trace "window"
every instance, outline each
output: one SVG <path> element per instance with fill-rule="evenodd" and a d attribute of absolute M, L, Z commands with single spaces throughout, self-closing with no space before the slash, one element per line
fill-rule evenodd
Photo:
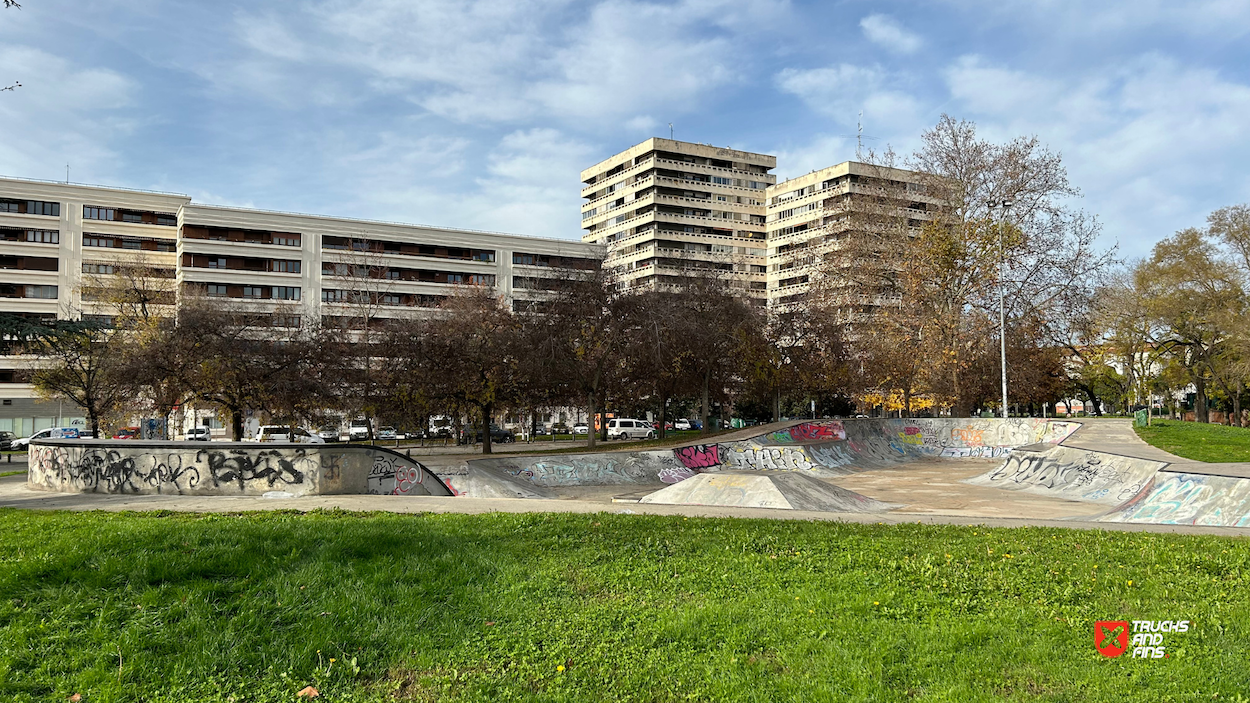
<path fill-rule="evenodd" d="M 294 273 L 300 273 L 300 268 L 301 262 L 296 260 L 275 260 L 271 262 L 271 272 Z"/>
<path fill-rule="evenodd" d="M 272 297 L 276 299 L 289 300 L 300 300 L 300 288 L 287 286 L 274 286 L 272 289 Z"/>
<path fill-rule="evenodd" d="M 95 206 L 88 206 L 84 205 L 83 212 L 84 219 L 104 220 L 111 221 L 115 219 L 115 209 Z"/>
<path fill-rule="evenodd" d="M 84 235 L 83 242 L 83 247 L 104 247 L 111 248 L 116 246 L 116 242 L 115 239 L 96 236 L 88 236 Z"/>
<path fill-rule="evenodd" d="M 257 286 L 244 286 L 242 290 L 242 297 L 247 298 L 264 298 L 265 288 Z"/>
<path fill-rule="evenodd" d="M 275 235 L 272 240 L 274 245 L 292 246 L 297 247 L 301 246 L 301 237 L 298 235 Z"/>
<path fill-rule="evenodd" d="M 484 262 L 494 262 L 496 257 L 496 251 L 476 251 L 472 253 L 471 259 Z"/>
<path fill-rule="evenodd" d="M 330 289 L 322 291 L 322 302 L 345 302 L 348 300 L 347 291 L 341 290 Z"/>
<path fill-rule="evenodd" d="M 106 275 L 115 273 L 115 268 L 112 264 L 82 263 L 82 272 L 90 274 L 102 274 Z"/>
<path fill-rule="evenodd" d="M 765 182 L 749 181 L 749 187 L 752 189 L 758 189 L 762 190 L 767 188 L 769 184 Z"/>
<path fill-rule="evenodd" d="M 297 328 L 301 326 L 301 318 L 297 315 L 273 315 L 271 325 L 277 327 Z"/>
<path fill-rule="evenodd" d="M 142 248 L 142 244 L 141 241 L 134 239 L 122 239 L 122 248 L 130 250 L 138 250 Z"/>
<path fill-rule="evenodd" d="M 51 230 L 26 230 L 26 242 L 58 244 L 59 242 L 59 231 Z"/>
<path fill-rule="evenodd" d="M 463 274 L 453 273 L 449 273 L 447 276 L 447 283 L 463 283 L 464 279 Z"/>
<path fill-rule="evenodd" d="M 143 218 L 140 213 L 131 211 L 122 211 L 122 222 L 139 223 L 143 223 Z"/>
<path fill-rule="evenodd" d="M 383 294 L 380 299 L 380 303 L 384 305 L 398 305 L 402 304 L 401 296 L 394 294 Z"/>
<path fill-rule="evenodd" d="M 469 283 L 476 285 L 489 285 L 493 286 L 495 277 L 494 275 L 486 274 L 474 274 L 469 276 Z"/>
<path fill-rule="evenodd" d="M 25 298 L 57 299 L 58 295 L 58 287 L 54 285 L 26 285 Z"/>
<path fill-rule="evenodd" d="M 222 269 L 227 268 L 227 259 L 224 257 L 215 257 L 207 259 L 207 268 L 215 268 Z"/>
<path fill-rule="evenodd" d="M 387 269 L 383 272 L 385 278 L 392 280 L 397 280 L 401 279 L 401 271 L 397 269 Z"/>
<path fill-rule="evenodd" d="M 177 219 L 175 215 L 161 214 L 157 214 L 156 219 L 156 224 L 163 226 L 177 226 Z"/>
<path fill-rule="evenodd" d="M 0 212 L 9 213 L 19 213 L 21 205 L 18 201 L 6 199 L 0 199 Z"/>
<path fill-rule="evenodd" d="M 526 265 L 541 265 L 538 260 L 538 256 L 531 254 L 525 254 L 513 253 L 513 264 Z"/>
<path fill-rule="evenodd" d="M 588 219 L 592 217 L 596 214 L 597 208 L 593 208 L 589 210 L 582 213 L 582 220 Z"/>
<path fill-rule="evenodd" d="M 206 295 L 212 297 L 225 297 L 228 295 L 227 286 L 220 284 L 208 284 L 206 287 Z"/>
<path fill-rule="evenodd" d="M 727 185 L 733 186 L 733 178 L 728 178 L 716 176 L 712 176 L 711 181 L 716 184 Z"/>

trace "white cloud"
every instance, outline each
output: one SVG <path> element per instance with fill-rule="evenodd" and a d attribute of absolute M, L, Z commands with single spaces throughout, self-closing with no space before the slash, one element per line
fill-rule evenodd
<path fill-rule="evenodd" d="M 812 69 L 785 69 L 776 76 L 778 89 L 797 96 L 817 112 L 828 116 L 849 130 L 854 130 L 861 110 L 872 131 L 881 136 L 913 130 L 919 123 L 921 108 L 915 93 L 907 86 L 905 77 L 891 74 L 879 68 L 841 64 L 834 66 Z"/>
<path fill-rule="evenodd" d="M 269 15 L 240 13 L 235 27 L 240 54 L 219 58 L 213 66 L 194 69 L 224 90 L 246 90 L 282 100 L 291 93 L 274 90 L 274 76 L 316 72 L 318 86 L 335 81 L 329 93 L 360 92 L 399 95 L 435 114 L 464 122 L 510 122 L 545 117 L 567 120 L 620 120 L 662 107 L 667 115 L 694 110 L 714 91 L 743 79 L 742 38 L 758 39 L 761 32 L 786 20 L 787 0 L 680 0 L 669 5 L 635 0 L 609 0 L 586 7 L 568 0 L 429 0 L 417 4 L 406 0 L 357 0 L 353 2 L 324 2 L 305 12 L 279 20 Z M 327 69 L 346 70 L 346 76 Z"/>
<path fill-rule="evenodd" d="M 860 26 L 866 38 L 878 45 L 891 51 L 901 54 L 911 54 L 915 52 L 921 47 L 922 43 L 920 36 L 906 29 L 891 17 L 881 14 L 873 14 L 865 17 L 860 21 Z"/>
<path fill-rule="evenodd" d="M 1096 70 L 1066 79 L 1012 69 L 979 56 L 961 57 L 944 72 L 959 115 L 975 120 L 986 136 L 998 140 L 1031 133 L 1063 154 L 1072 179 L 1087 194 L 1083 206 L 1104 216 L 1111 234 L 1118 237 L 1128 255 L 1143 255 L 1151 243 L 1182 227 L 1201 224 L 1207 212 L 1226 203 L 1218 199 L 1230 190 L 1250 196 L 1243 164 L 1250 160 L 1250 146 L 1244 138 L 1245 115 L 1250 114 L 1250 85 L 1230 80 L 1216 71 L 1184 65 L 1166 56 L 1150 54 L 1127 61 L 1111 71 Z"/>
<path fill-rule="evenodd" d="M 11 45 L 0 48 L 0 64 L 13 79 L 21 81 L 22 87 L 0 94 L 0 118 L 10 139 L 0 140 L 0 163 L 5 174 L 59 180 L 64 179 L 66 163 L 71 165 L 71 179 L 77 182 L 108 182 L 120 168 L 116 144 L 136 127 L 136 121 L 122 112 L 134 99 L 137 87 L 128 77 L 108 69 L 79 67 L 60 57 L 32 47 Z"/>

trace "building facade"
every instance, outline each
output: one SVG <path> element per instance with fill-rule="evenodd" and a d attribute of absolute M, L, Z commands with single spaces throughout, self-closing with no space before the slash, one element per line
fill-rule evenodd
<path fill-rule="evenodd" d="M 850 237 L 869 228 L 904 224 L 914 232 L 933 215 L 932 210 L 937 201 L 925 194 L 922 179 L 912 171 L 848 161 L 791 179 L 770 187 L 766 192 L 768 260 L 767 290 L 770 309 L 785 311 L 803 303 L 819 276 L 833 276 L 832 286 L 836 286 L 838 269 L 856 266 L 855 257 L 842 254 Z"/>
<path fill-rule="evenodd" d="M 673 284 L 694 273 L 714 272 L 745 298 L 764 306 L 767 295 L 765 192 L 777 179 L 770 171 L 777 165 L 773 156 L 653 137 L 582 171 L 582 205 L 583 242 L 605 245 L 608 254 L 603 265 L 612 272 L 623 289 L 647 289 Z"/>
<path fill-rule="evenodd" d="M 308 319 L 333 320 L 356 315 L 356 301 L 369 299 L 375 318 L 428 315 L 461 284 L 489 285 L 514 306 L 546 297 L 543 281 L 564 275 L 562 269 L 596 268 L 603 256 L 602 246 L 569 240 L 204 205 L 184 195 L 16 179 L 0 179 L 0 313 L 36 319 L 106 318 L 111 310 L 98 293 L 123 264 L 137 264 L 155 279 L 169 279 L 171 295 L 154 301 L 171 309 L 179 296 L 189 292 L 224 298 L 259 315 L 270 315 L 274 326 L 295 326 Z M 81 421 L 81 412 L 63 403 L 38 401 L 28 380 L 36 359 L 0 354 L 0 429 L 24 436 L 40 429 Z"/>

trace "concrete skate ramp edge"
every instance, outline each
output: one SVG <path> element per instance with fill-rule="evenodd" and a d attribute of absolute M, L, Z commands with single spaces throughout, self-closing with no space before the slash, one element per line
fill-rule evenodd
<path fill-rule="evenodd" d="M 682 464 L 671 450 L 658 451 L 612 452 L 581 454 L 562 454 L 539 456 L 503 456 L 495 458 L 471 460 L 467 463 L 470 469 L 484 469 L 529 481 L 536 485 L 550 487 L 584 485 L 665 484 L 680 482 L 695 475 L 695 471 Z"/>
<path fill-rule="evenodd" d="M 1250 479 L 1238 477 L 1176 472 L 1164 470 L 1158 473 L 1148 491 L 1139 499 L 1123 505 L 1100 518 L 1103 522 L 1250 527 Z"/>
<path fill-rule="evenodd" d="M 798 471 L 778 471 L 774 472 L 726 472 L 701 474 L 650 494 L 640 499 L 640 503 L 734 507 L 744 507 L 855 513 L 884 512 L 897 507 L 827 483 Z"/>
<path fill-rule="evenodd" d="M 467 460 L 468 473 L 448 478 L 448 483 L 465 495 L 526 497 L 517 482 L 548 488 L 583 485 L 674 484 L 703 473 L 729 471 L 804 471 L 816 476 L 836 476 L 930 458 L 1002 458 L 1021 445 L 1058 443 L 1081 426 L 1077 423 L 1035 418 L 991 419 L 969 418 L 940 418 L 932 419 L 869 419 L 802 421 L 780 430 L 742 440 L 689 445 L 667 450 L 529 456 L 517 455 Z"/>
<path fill-rule="evenodd" d="M 1041 448 L 1032 447 L 1019 449 L 1009 455 L 1000 466 L 980 476 L 965 479 L 964 483 L 1026 492 L 1071 500 L 1118 506 L 1135 499 L 1151 485 L 1156 473 L 1169 463 L 1061 446 Z"/>
<path fill-rule="evenodd" d="M 29 488 L 65 492 L 207 495 L 260 495 L 276 491 L 293 495 L 368 494 L 452 496 L 454 492 L 421 463 L 388 449 L 362 445 L 318 445 L 285 443 L 74 440 L 43 440 L 30 443 L 28 484 Z"/>

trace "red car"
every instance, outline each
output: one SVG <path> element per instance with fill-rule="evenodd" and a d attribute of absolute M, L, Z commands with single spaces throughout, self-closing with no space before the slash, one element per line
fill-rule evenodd
<path fill-rule="evenodd" d="M 120 429 L 113 435 L 113 439 L 138 439 L 140 435 L 140 427 L 126 427 Z"/>

